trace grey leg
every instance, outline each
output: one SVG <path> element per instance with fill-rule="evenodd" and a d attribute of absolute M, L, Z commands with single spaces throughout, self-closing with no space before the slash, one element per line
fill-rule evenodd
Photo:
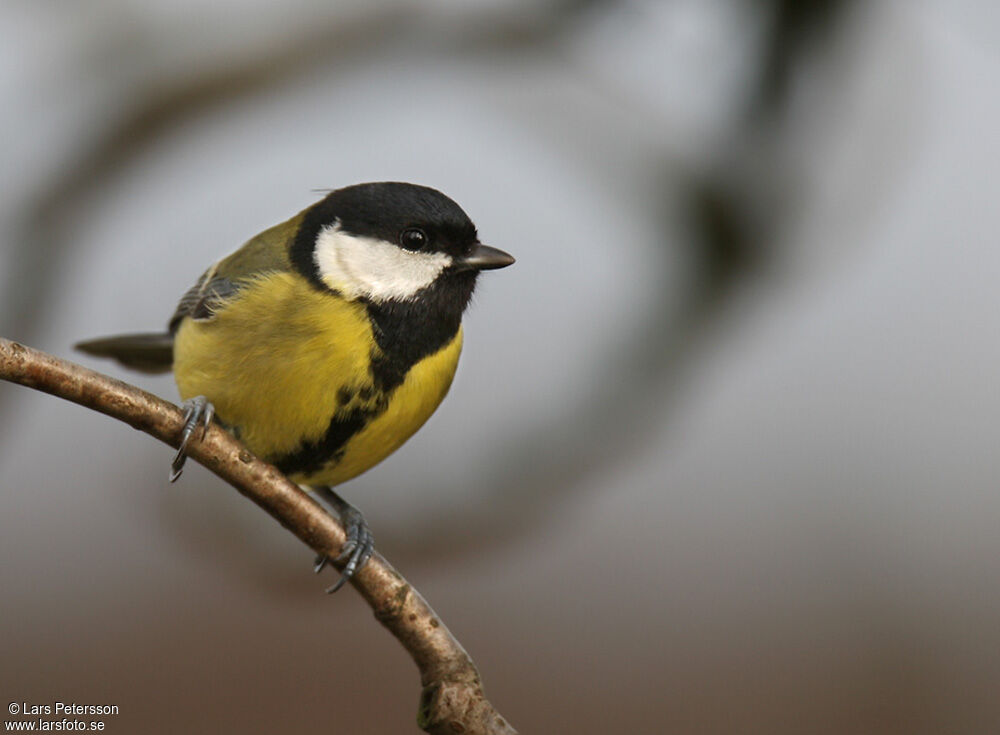
<path fill-rule="evenodd" d="M 340 579 L 331 587 L 326 590 L 329 595 L 337 591 L 363 567 L 374 551 L 374 540 L 362 513 L 355 507 L 345 500 L 330 487 L 318 486 L 310 489 L 338 513 L 347 534 L 347 540 L 335 561 L 347 561 Z M 319 555 L 316 560 L 314 571 L 318 573 L 324 569 L 329 560 L 325 555 Z"/>
<path fill-rule="evenodd" d="M 181 474 L 186 460 L 186 450 L 190 440 L 200 423 L 202 427 L 200 438 L 203 439 L 214 414 L 214 406 L 203 396 L 199 396 L 186 400 L 182 405 L 185 411 L 185 422 L 182 432 L 182 439 L 177 453 L 172 461 L 170 478 L 170 482 L 175 482 Z"/>

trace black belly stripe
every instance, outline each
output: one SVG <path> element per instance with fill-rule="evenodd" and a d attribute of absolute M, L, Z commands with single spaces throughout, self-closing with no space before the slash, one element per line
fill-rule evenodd
<path fill-rule="evenodd" d="M 378 347 L 371 355 L 371 385 L 361 387 L 357 392 L 345 386 L 337 391 L 338 405 L 331 408 L 333 416 L 323 436 L 316 441 L 304 442 L 294 451 L 270 460 L 285 474 L 310 475 L 342 459 L 350 439 L 385 411 L 395 389 L 399 387 L 412 367 L 450 343 L 458 332 L 464 309 L 476 281 L 463 279 L 462 284 L 468 289 L 458 289 L 463 297 L 458 301 L 433 293 L 443 289 L 454 295 L 455 283 L 448 289 L 431 288 L 411 303 L 366 304 Z M 362 405 L 348 408 L 354 398 L 359 398 Z"/>
<path fill-rule="evenodd" d="M 357 411 L 332 420 L 325 434 L 319 441 L 303 443 L 296 451 L 277 458 L 273 462 L 285 475 L 302 473 L 307 475 L 317 472 L 330 462 L 337 462 L 341 459 L 350 438 L 362 430 L 367 423 L 377 416 L 379 412 Z"/>
<path fill-rule="evenodd" d="M 324 435 L 316 441 L 304 442 L 293 452 L 269 459 L 284 473 L 309 475 L 342 458 L 348 441 L 387 409 L 392 394 L 415 364 L 439 351 L 454 339 L 460 326 L 462 313 L 470 298 L 475 284 L 475 272 L 461 272 L 440 279 L 411 301 L 366 305 L 378 349 L 372 351 L 370 375 L 373 384 L 361 388 L 356 392 L 365 404 L 345 411 L 345 405 L 355 397 L 354 391 L 344 387 L 337 392 L 340 405 L 331 408 L 332 419 Z"/>

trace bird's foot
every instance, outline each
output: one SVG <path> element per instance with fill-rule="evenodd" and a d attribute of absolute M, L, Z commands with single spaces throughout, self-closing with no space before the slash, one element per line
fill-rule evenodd
<path fill-rule="evenodd" d="M 367 562 L 374 552 L 374 538 L 361 511 L 349 503 L 329 488 L 317 489 L 321 495 L 336 510 L 345 529 L 347 539 L 339 554 L 333 561 L 337 563 L 346 562 L 339 580 L 326 591 L 328 595 L 334 593 L 350 580 Z M 322 554 L 317 556 L 314 565 L 314 571 L 319 574 L 331 560 L 328 556 Z"/>
<path fill-rule="evenodd" d="M 181 436 L 181 443 L 171 465 L 170 482 L 175 482 L 181 474 L 187 457 L 186 453 L 187 447 L 199 424 L 201 425 L 201 434 L 199 438 L 203 439 L 214 414 L 214 406 L 203 396 L 198 396 L 183 402 L 182 407 L 184 411 L 184 425 Z"/>

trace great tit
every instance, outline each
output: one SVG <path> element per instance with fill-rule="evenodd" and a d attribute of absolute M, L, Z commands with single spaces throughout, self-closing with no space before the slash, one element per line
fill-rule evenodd
<path fill-rule="evenodd" d="M 170 479 L 179 476 L 188 443 L 199 424 L 208 425 L 213 415 L 254 453 L 282 470 L 291 480 L 311 488 L 338 511 L 349 533 L 339 560 L 348 562 L 333 592 L 365 564 L 374 547 L 363 515 L 331 489 L 374 466 L 402 445 L 433 413 L 451 386 L 462 344 L 461 317 L 469 302 L 480 271 L 506 267 L 515 261 L 508 253 L 479 243 L 475 225 L 454 201 L 435 189 L 407 183 L 379 182 L 339 188 L 290 219 L 263 232 L 209 268 L 182 298 L 164 333 L 119 335 L 79 343 L 77 349 L 147 372 L 173 372 L 188 418 Z M 317 572 L 326 564 L 326 557 L 317 560 Z"/>

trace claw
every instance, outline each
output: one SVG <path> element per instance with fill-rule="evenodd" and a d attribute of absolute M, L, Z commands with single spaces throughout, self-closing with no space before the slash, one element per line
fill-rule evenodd
<path fill-rule="evenodd" d="M 336 559 L 337 563 L 346 562 L 339 580 L 332 586 L 326 590 L 327 594 L 332 594 L 343 586 L 363 567 L 374 551 L 374 540 L 360 512 L 353 508 L 358 518 L 349 517 L 344 519 L 348 538 Z"/>
<path fill-rule="evenodd" d="M 342 498 L 329 488 L 316 488 L 317 492 L 337 511 L 345 528 L 347 538 L 339 554 L 333 561 L 338 564 L 346 562 L 339 580 L 326 590 L 327 594 L 332 594 L 341 588 L 361 569 L 374 553 L 374 539 L 361 512 Z M 327 556 L 321 555 L 316 558 L 314 569 L 317 573 L 323 570 L 330 560 Z"/>
<path fill-rule="evenodd" d="M 181 476 L 187 456 L 186 451 L 189 443 L 197 428 L 200 423 L 202 428 L 199 439 L 203 440 L 207 432 L 208 427 L 214 416 L 214 406 L 203 396 L 199 396 L 186 400 L 182 405 L 184 409 L 184 425 L 181 435 L 181 441 L 177 452 L 171 464 L 170 483 L 174 482 Z"/>
<path fill-rule="evenodd" d="M 335 584 L 325 590 L 325 594 L 332 594 L 336 592 L 347 582 L 349 578 L 346 574 L 346 568 L 345 572 Z"/>
<path fill-rule="evenodd" d="M 206 400 L 205 403 L 204 416 L 202 426 L 201 440 L 204 440 L 207 433 L 207 430 L 214 417 L 215 411 L 214 405 Z"/>
<path fill-rule="evenodd" d="M 339 563 L 347 561 L 359 546 L 359 541 L 349 535 L 348 539 L 343 546 L 335 560 Z"/>

